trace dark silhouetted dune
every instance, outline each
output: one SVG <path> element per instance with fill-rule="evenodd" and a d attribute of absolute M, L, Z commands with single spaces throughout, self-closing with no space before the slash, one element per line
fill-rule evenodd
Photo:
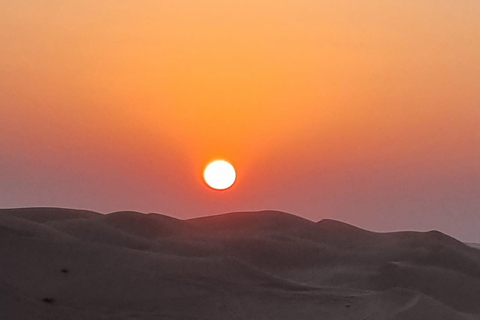
<path fill-rule="evenodd" d="M 2 209 L 2 214 L 9 215 L 24 219 L 29 220 L 36 222 L 42 223 L 50 221 L 62 220 L 79 219 L 85 219 L 97 217 L 101 215 L 101 214 L 95 212 L 84 210 L 69 209 L 57 208 L 46 208 L 40 207 L 38 208 L 24 208 Z"/>
<path fill-rule="evenodd" d="M 393 319 L 397 320 L 444 319 L 480 319 L 480 251 L 437 231 L 380 233 L 370 232 L 335 220 L 323 220 L 317 223 L 279 211 L 240 212 L 187 220 L 180 220 L 162 215 L 133 212 L 118 212 L 106 215 L 88 211 L 52 208 L 0 209 L 0 319 L 16 320 L 25 319 L 120 319 L 277 319 L 281 320 L 340 319 Z"/>
<path fill-rule="evenodd" d="M 151 239 L 179 235 L 190 230 L 190 226 L 183 221 L 163 215 L 157 214 L 144 214 L 137 212 L 126 211 L 122 212 L 116 212 L 103 216 L 101 220 L 105 223 L 125 232 L 144 238 Z"/>
<path fill-rule="evenodd" d="M 205 232 L 218 232 L 231 234 L 233 232 L 247 233 L 258 232 L 291 232 L 304 231 L 314 227 L 314 223 L 308 220 L 282 212 L 276 211 L 261 211 L 257 212 L 252 212 L 230 213 L 212 216 L 197 218 L 188 220 L 188 222 Z"/>

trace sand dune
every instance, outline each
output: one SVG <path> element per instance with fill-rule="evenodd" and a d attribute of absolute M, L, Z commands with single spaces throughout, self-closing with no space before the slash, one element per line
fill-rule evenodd
<path fill-rule="evenodd" d="M 0 209 L 0 319 L 306 319 L 480 319 L 480 251 L 437 231 L 425 232 L 374 233 L 332 220 L 323 220 L 317 223 L 278 211 L 243 212 L 186 220 L 181 220 L 161 215 L 132 212 L 120 212 L 104 215 L 88 211 L 46 208 Z"/>

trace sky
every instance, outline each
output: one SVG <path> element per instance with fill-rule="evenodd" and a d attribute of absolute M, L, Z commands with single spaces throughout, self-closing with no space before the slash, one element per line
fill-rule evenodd
<path fill-rule="evenodd" d="M 0 6 L 0 207 L 52 206 L 89 209 L 105 213 L 122 210 L 162 213 L 182 219 L 232 211 L 277 209 L 316 221 L 327 217 L 377 231 L 437 229 L 465 241 L 480 242 L 480 18 L 480 2 L 475 0 L 272 0 L 58 1 L 1 0 Z M 224 192 L 213 191 L 202 182 L 202 170 L 209 161 L 219 158 L 232 162 L 237 171 L 236 185 Z"/>

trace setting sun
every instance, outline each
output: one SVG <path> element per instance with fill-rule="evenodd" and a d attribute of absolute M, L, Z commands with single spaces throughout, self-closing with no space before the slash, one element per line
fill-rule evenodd
<path fill-rule="evenodd" d="M 236 172 L 234 168 L 231 164 L 226 161 L 222 160 L 216 160 L 207 165 L 204 171 L 204 179 L 207 185 L 216 190 L 224 190 L 230 188 L 234 183 L 236 179 Z"/>

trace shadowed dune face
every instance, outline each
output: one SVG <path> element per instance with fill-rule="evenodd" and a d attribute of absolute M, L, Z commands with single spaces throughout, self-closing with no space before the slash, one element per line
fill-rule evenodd
<path fill-rule="evenodd" d="M 0 209 L 0 319 L 299 319 L 480 319 L 480 251 L 437 231 L 424 232 L 373 233 L 331 219 L 316 223 L 278 211 L 243 212 L 186 220 L 180 220 L 162 215 L 133 212 L 119 212 L 106 215 L 86 211 L 52 208 Z"/>
<path fill-rule="evenodd" d="M 62 220 L 83 219 L 88 219 L 101 216 L 101 214 L 95 212 L 84 210 L 67 209 L 57 208 L 15 208 L 13 209 L 1 209 L 1 213 L 4 215 L 8 215 L 36 222 L 42 223 L 52 221 Z"/>
<path fill-rule="evenodd" d="M 262 211 L 258 212 L 252 212 L 232 213 L 206 217 L 191 219 L 186 222 L 194 226 L 199 230 L 203 232 L 218 233 L 253 233 L 258 232 L 262 233 L 269 232 L 283 232 L 290 233 L 308 231 L 314 228 L 314 223 L 308 220 L 289 214 L 277 211 Z"/>
<path fill-rule="evenodd" d="M 189 225 L 180 220 L 166 216 L 157 214 L 144 214 L 136 212 L 114 212 L 116 213 L 109 214 L 102 217 L 102 222 L 130 234 L 149 239 L 161 238 L 186 233 L 191 229 Z"/>

